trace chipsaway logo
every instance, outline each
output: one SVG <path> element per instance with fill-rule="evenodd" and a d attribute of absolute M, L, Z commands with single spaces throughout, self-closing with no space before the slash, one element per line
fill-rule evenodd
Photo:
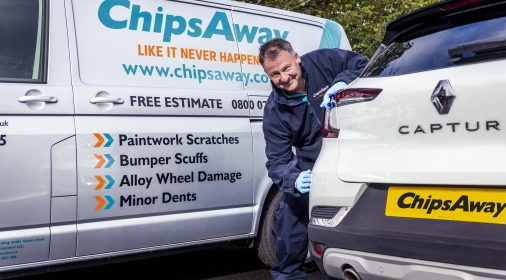
<path fill-rule="evenodd" d="M 421 209 L 426 210 L 426 214 L 431 214 L 434 210 L 448 211 L 452 212 L 457 211 L 472 213 L 472 212 L 481 213 L 479 212 L 489 213 L 496 219 L 506 207 L 506 203 L 487 201 L 475 201 L 470 199 L 468 195 L 462 195 L 456 200 L 444 199 L 439 199 L 430 195 L 424 198 L 414 192 L 407 192 L 400 196 L 397 202 L 397 206 L 402 209 Z"/>
<path fill-rule="evenodd" d="M 162 34 L 163 42 L 170 43 L 174 36 L 185 36 L 197 38 L 211 39 L 218 36 L 232 42 L 236 40 L 240 42 L 252 44 L 256 43 L 262 44 L 270 40 L 274 37 L 278 38 L 287 39 L 289 31 L 284 30 L 272 29 L 268 27 L 231 24 L 231 20 L 225 12 L 215 10 L 211 19 L 207 21 L 200 18 L 190 18 L 179 15 L 165 13 L 171 11 L 172 5 L 169 1 L 164 2 L 160 1 L 160 6 L 155 9 L 150 5 L 151 10 L 145 9 L 139 5 L 131 4 L 130 0 L 104 0 L 98 8 L 98 18 L 102 25 L 111 29 L 126 29 L 132 31 L 150 32 L 154 34 Z M 124 17 L 113 16 L 113 9 L 117 13 L 123 12 Z M 211 13 L 214 9 L 206 9 Z"/>
<path fill-rule="evenodd" d="M 388 190 L 385 212 L 385 216 L 395 217 L 442 220 L 481 223 L 506 224 L 506 214 L 503 213 L 506 206 L 506 189 L 500 188 L 468 188 L 446 187 L 400 186 L 391 186 Z"/>

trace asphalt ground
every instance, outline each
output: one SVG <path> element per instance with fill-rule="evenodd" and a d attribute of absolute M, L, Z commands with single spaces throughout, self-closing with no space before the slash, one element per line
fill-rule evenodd
<path fill-rule="evenodd" d="M 224 280 L 255 280 L 272 279 L 269 270 L 257 257 L 254 250 L 250 249 L 209 249 L 205 250 L 140 260 L 62 271 L 17 278 L 21 280 L 50 279 L 69 279 L 77 277 L 86 279 L 87 278 L 93 279 L 100 275 L 104 277 L 112 276 L 113 279 L 129 278 L 152 279 L 173 279 L 192 280 L 201 279 Z M 319 271 L 308 272 L 308 280 L 327 280 L 327 276 L 323 273 Z"/>

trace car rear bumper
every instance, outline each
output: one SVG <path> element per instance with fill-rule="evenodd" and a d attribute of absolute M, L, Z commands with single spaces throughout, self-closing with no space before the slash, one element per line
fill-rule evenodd
<path fill-rule="evenodd" d="M 356 203 L 337 226 L 328 227 L 310 224 L 308 229 L 310 242 L 319 244 L 325 253 L 332 249 L 339 249 L 405 258 L 488 269 L 506 270 L 506 225 L 468 222 L 391 217 L 385 215 L 386 199 L 389 185 L 383 184 L 370 184 Z M 323 263 L 326 271 L 327 264 Z"/>
<path fill-rule="evenodd" d="M 373 279 L 378 280 L 390 280 L 394 279 L 413 280 L 441 279 L 462 280 L 491 279 L 506 279 L 506 271 L 488 269 L 434 262 L 375 254 L 333 248 L 329 248 L 325 252 L 323 260 L 325 272 L 331 276 L 344 279 L 343 268 L 351 266 L 363 280 Z"/>

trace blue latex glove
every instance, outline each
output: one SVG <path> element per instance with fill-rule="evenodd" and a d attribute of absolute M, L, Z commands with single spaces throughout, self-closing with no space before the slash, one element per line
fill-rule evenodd
<path fill-rule="evenodd" d="M 324 107 L 329 110 L 336 106 L 336 103 L 334 98 L 338 92 L 342 90 L 342 89 L 348 85 L 344 81 L 339 81 L 330 88 L 327 91 L 320 106 L 320 107 Z"/>
<path fill-rule="evenodd" d="M 309 170 L 301 172 L 295 182 L 295 188 L 302 194 L 306 194 L 310 191 L 311 177 L 311 170 Z"/>

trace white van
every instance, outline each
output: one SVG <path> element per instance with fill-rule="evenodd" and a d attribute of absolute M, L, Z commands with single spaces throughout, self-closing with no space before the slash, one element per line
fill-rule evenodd
<path fill-rule="evenodd" d="M 271 230 L 261 228 L 272 223 L 274 215 L 264 218 L 267 208 L 276 209 L 278 205 L 270 203 L 278 190 L 269 179 L 265 167 L 264 142 L 261 130 L 263 106 L 271 89 L 270 83 L 258 61 L 258 46 L 271 38 L 280 37 L 289 40 L 300 54 L 319 48 L 337 47 L 350 49 L 345 33 L 338 24 L 324 19 L 237 2 L 219 1 L 89 0 L 0 0 L 0 238 L 0 273 L 21 269 L 204 244 L 240 241 L 250 246 L 264 243 L 259 252 L 261 259 L 269 265 L 276 261 Z"/>

